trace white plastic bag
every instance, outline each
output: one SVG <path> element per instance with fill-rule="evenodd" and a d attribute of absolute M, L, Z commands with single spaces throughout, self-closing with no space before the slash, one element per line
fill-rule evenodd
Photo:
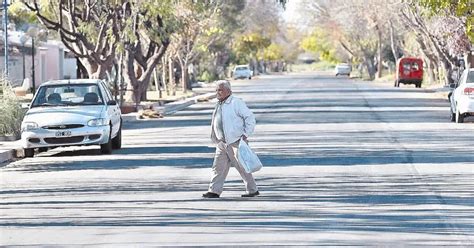
<path fill-rule="evenodd" d="M 247 173 L 252 173 L 258 171 L 262 168 L 262 164 L 258 157 L 251 149 L 245 141 L 241 140 L 239 143 L 238 151 L 238 155 L 237 157 L 240 164 L 244 169 Z"/>

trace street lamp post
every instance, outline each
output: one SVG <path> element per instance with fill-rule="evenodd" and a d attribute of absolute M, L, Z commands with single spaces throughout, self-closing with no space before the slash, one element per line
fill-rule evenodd
<path fill-rule="evenodd" d="M 33 96 L 35 93 L 35 58 L 34 60 L 35 54 L 35 45 L 34 40 L 35 40 L 34 36 L 31 37 L 32 41 L 32 65 L 31 69 L 32 81 L 32 90 Z"/>
<path fill-rule="evenodd" d="M 4 40 L 4 50 L 5 70 L 5 75 L 8 76 L 8 4 L 7 0 L 5 0 L 3 1 L 4 19 L 4 31 L 5 35 Z"/>
<path fill-rule="evenodd" d="M 24 35 L 22 37 L 21 35 L 20 41 L 22 45 L 22 59 L 23 75 L 23 81 L 24 81 L 26 77 L 26 73 L 25 56 L 25 45 L 27 41 L 27 37 L 28 36 Z"/>

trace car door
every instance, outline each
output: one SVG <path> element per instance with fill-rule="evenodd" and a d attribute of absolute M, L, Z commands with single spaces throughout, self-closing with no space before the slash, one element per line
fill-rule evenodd
<path fill-rule="evenodd" d="M 120 127 L 120 120 L 121 116 L 119 107 L 116 103 L 113 105 L 109 105 L 109 104 L 113 99 L 113 98 L 110 92 L 104 84 L 105 83 L 101 82 L 100 87 L 106 102 L 106 105 L 107 113 L 112 123 L 112 137 L 115 137 L 116 133 L 119 131 Z"/>

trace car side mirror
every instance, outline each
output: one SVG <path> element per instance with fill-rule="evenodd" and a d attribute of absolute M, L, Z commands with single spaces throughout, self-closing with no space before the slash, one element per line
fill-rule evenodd
<path fill-rule="evenodd" d="M 30 103 L 22 103 L 21 106 L 21 108 L 26 109 L 30 108 Z"/>
<path fill-rule="evenodd" d="M 115 105 L 118 103 L 114 100 L 111 100 L 107 102 L 107 105 Z"/>

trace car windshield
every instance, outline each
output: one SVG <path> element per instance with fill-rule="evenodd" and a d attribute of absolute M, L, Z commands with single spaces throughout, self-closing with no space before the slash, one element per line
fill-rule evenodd
<path fill-rule="evenodd" d="M 236 67 L 236 71 L 239 71 L 248 70 L 248 67 Z"/>
<path fill-rule="evenodd" d="M 102 97 L 96 84 L 66 84 L 62 85 L 53 85 L 43 86 L 39 88 L 31 107 L 53 106 L 57 106 L 98 105 L 102 105 L 103 103 Z"/>
<path fill-rule="evenodd" d="M 474 71 L 470 71 L 467 76 L 466 84 L 467 83 L 474 83 Z"/>

